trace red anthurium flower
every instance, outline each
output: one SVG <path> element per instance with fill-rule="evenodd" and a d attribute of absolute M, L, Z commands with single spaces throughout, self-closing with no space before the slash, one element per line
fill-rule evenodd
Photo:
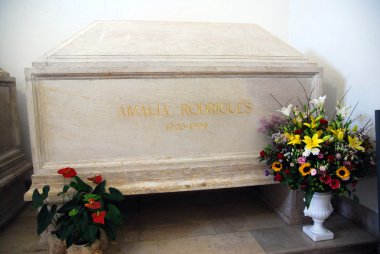
<path fill-rule="evenodd" d="M 260 151 L 260 157 L 263 158 L 267 155 L 266 154 L 265 151 L 261 150 L 263 151 Z"/>
<path fill-rule="evenodd" d="M 278 153 L 277 156 L 278 159 L 283 159 L 284 158 L 284 154 L 282 153 Z"/>
<path fill-rule="evenodd" d="M 76 173 L 75 169 L 68 167 L 67 168 L 63 168 L 59 170 L 58 169 L 58 173 L 62 175 L 65 178 L 71 178 L 77 175 L 77 171 Z"/>
<path fill-rule="evenodd" d="M 92 214 L 93 222 L 96 223 L 100 224 L 104 224 L 104 220 L 106 213 L 106 211 L 104 211 L 98 212 L 100 211 L 97 212 Z"/>
<path fill-rule="evenodd" d="M 101 208 L 101 203 L 97 201 L 93 200 L 95 199 L 90 198 L 88 202 L 88 203 L 85 204 L 85 207 L 96 210 L 97 209 Z"/>
<path fill-rule="evenodd" d="M 298 129 L 294 131 L 294 134 L 301 134 L 302 132 L 302 130 Z"/>
<path fill-rule="evenodd" d="M 340 188 L 340 181 L 336 179 L 331 179 L 330 184 L 330 186 L 333 190 L 336 189 Z"/>
<path fill-rule="evenodd" d="M 102 182 L 102 176 L 100 175 L 96 175 L 98 176 L 95 176 L 87 179 L 89 180 L 97 184 L 98 184 Z"/>
<path fill-rule="evenodd" d="M 320 118 L 320 124 L 328 124 L 328 120 L 322 118 L 321 120 Z"/>

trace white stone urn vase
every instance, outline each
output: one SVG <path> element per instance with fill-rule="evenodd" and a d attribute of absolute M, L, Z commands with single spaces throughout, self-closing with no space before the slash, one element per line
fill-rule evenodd
<path fill-rule="evenodd" d="M 332 195 L 331 192 L 323 193 L 315 192 L 311 200 L 309 208 L 305 207 L 304 211 L 304 215 L 312 218 L 314 225 L 303 226 L 303 232 L 307 235 L 314 241 L 330 240 L 334 238 L 334 233 L 329 230 L 323 226 L 324 221 L 330 216 L 333 211 L 333 208 L 331 203 L 331 199 Z"/>

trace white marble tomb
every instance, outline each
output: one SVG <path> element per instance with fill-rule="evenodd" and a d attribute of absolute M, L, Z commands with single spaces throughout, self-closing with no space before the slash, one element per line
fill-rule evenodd
<path fill-rule="evenodd" d="M 82 177 L 101 173 L 110 184 L 117 187 L 125 194 L 155 193 L 270 184 L 273 180 L 263 175 L 264 166 L 257 161 L 258 153 L 266 142 L 257 131 L 260 118 L 274 113 L 279 107 L 271 94 L 284 104 L 290 102 L 297 103 L 296 96 L 304 97 L 299 81 L 309 90 L 314 89 L 314 95 L 319 95 L 321 72 L 320 68 L 291 47 L 256 25 L 250 24 L 198 23 L 175 22 L 96 22 L 41 58 L 33 62 L 33 67 L 26 70 L 28 106 L 34 169 L 32 190 L 50 183 L 53 192 L 58 192 L 64 182 L 56 172 L 61 167 L 74 167 Z M 31 199 L 31 191 L 26 194 L 26 199 Z"/>

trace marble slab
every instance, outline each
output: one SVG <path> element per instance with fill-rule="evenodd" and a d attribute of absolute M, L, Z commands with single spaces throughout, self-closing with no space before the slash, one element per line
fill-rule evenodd
<path fill-rule="evenodd" d="M 56 174 L 57 169 L 70 166 L 76 168 L 81 175 L 103 174 L 111 184 L 122 190 L 123 194 L 155 193 L 269 184 L 274 182 L 263 174 L 264 166 L 258 162 L 257 156 L 266 141 L 257 131 L 261 117 L 268 116 L 280 107 L 271 95 L 283 102 L 297 104 L 297 97 L 305 96 L 300 84 L 309 92 L 313 90 L 315 96 L 319 95 L 321 71 L 316 64 L 303 57 L 300 53 L 256 25 L 250 24 L 239 24 L 168 22 L 96 22 L 34 63 L 32 68 L 26 70 L 29 118 L 34 168 L 33 187 L 40 187 L 47 183 L 52 184 L 52 191 L 57 192 L 63 181 Z M 25 197 L 30 200 L 30 193 Z"/>

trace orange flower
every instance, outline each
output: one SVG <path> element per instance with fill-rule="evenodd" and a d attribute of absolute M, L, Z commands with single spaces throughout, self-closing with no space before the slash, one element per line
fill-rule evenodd
<path fill-rule="evenodd" d="M 88 203 L 85 204 L 85 207 L 96 210 L 96 209 L 100 209 L 101 207 L 101 203 L 97 201 L 93 200 L 95 199 L 90 198 L 88 202 Z"/>

